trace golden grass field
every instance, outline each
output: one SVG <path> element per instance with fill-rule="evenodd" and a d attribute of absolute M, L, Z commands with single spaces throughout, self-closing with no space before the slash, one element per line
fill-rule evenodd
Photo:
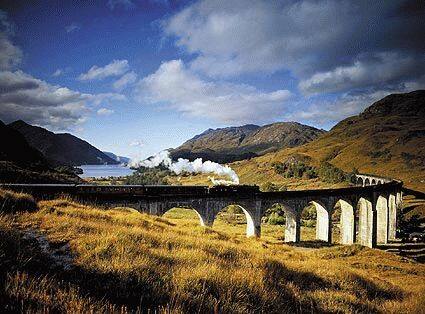
<path fill-rule="evenodd" d="M 199 313 L 212 312 L 235 313 L 297 313 L 306 312 L 339 313 L 421 313 L 425 307 L 425 266 L 382 251 L 356 246 L 337 246 L 314 249 L 287 245 L 282 242 L 283 227 L 264 225 L 262 239 L 245 239 L 243 219 L 238 218 L 232 224 L 224 212 L 211 229 L 199 226 L 196 215 L 190 210 L 180 209 L 169 211 L 162 217 L 149 216 L 127 208 L 104 209 L 82 205 L 66 199 L 39 202 L 37 211 L 0 215 L 0 308 L 5 312 L 62 312 L 75 313 L 98 312 L 120 312 Z M 302 235 L 307 240 L 312 239 L 315 230 L 305 227 Z"/>

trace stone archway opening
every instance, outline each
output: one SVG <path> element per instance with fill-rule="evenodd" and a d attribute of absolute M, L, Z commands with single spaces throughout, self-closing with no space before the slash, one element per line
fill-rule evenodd
<path fill-rule="evenodd" d="M 206 226 L 206 223 L 202 216 L 200 215 L 196 209 L 189 207 L 172 207 L 164 212 L 162 216 L 176 223 L 178 223 L 190 225 L 197 225 Z"/>
<path fill-rule="evenodd" d="M 275 203 L 269 208 L 268 208 L 261 219 L 262 237 L 263 238 L 269 241 L 298 242 L 299 240 L 299 224 L 297 220 L 297 216 L 294 211 L 290 209 L 290 207 L 284 204 L 280 203 Z"/>
<path fill-rule="evenodd" d="M 217 214 L 214 219 L 212 227 L 216 230 L 230 234 L 240 236 L 252 237 L 257 236 L 257 230 L 256 230 L 253 216 L 242 206 L 237 204 L 232 204 L 221 209 Z"/>
<path fill-rule="evenodd" d="M 371 184 L 369 178 L 366 178 L 364 181 L 364 185 L 366 186 L 370 186 Z"/>
<path fill-rule="evenodd" d="M 345 244 L 349 245 L 355 243 L 355 239 L 356 221 L 355 212 L 353 206 L 347 201 L 341 199 L 335 204 L 331 219 L 332 221 L 332 243 Z"/>
<path fill-rule="evenodd" d="M 357 184 L 358 185 L 363 186 L 364 184 L 363 178 L 362 177 L 358 177 L 356 182 Z"/>
<path fill-rule="evenodd" d="M 325 207 L 320 203 L 316 201 L 313 201 L 301 211 L 301 222 L 300 241 L 319 241 L 330 242 L 330 234 L 331 230 L 329 214 Z"/>

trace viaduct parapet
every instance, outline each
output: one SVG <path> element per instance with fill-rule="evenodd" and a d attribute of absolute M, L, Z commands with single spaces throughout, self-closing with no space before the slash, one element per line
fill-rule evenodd
<path fill-rule="evenodd" d="M 171 208 L 178 207 L 192 208 L 198 215 L 201 226 L 211 226 L 220 211 L 230 205 L 239 205 L 246 216 L 247 224 L 246 233 L 247 237 L 261 237 L 261 221 L 269 208 L 276 204 L 282 205 L 286 219 L 284 242 L 300 242 L 301 213 L 309 205 L 314 205 L 317 213 L 316 228 L 316 239 L 328 242 L 332 242 L 332 215 L 337 208 L 341 209 L 340 220 L 340 244 L 347 244 L 358 243 L 365 246 L 374 247 L 378 244 L 383 244 L 396 239 L 397 213 L 402 204 L 402 182 L 395 180 L 370 175 L 360 174 L 356 176 L 356 186 L 345 188 L 271 192 L 261 192 L 257 186 L 217 186 L 210 188 L 206 186 L 150 186 L 130 185 L 108 186 L 53 184 L 1 184 L 3 188 L 30 193 L 37 198 L 56 197 L 60 195 L 71 195 L 79 200 L 109 207 L 116 207 L 120 206 L 131 207 L 139 211 L 154 215 L 162 215 Z"/>

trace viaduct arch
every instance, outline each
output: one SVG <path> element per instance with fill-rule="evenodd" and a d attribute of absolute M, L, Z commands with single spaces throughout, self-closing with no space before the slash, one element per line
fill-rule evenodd
<path fill-rule="evenodd" d="M 30 184 L 0 184 L 3 188 L 32 193 L 35 197 L 56 196 L 62 194 L 68 194 L 81 200 L 107 206 L 122 206 L 131 207 L 143 212 L 154 215 L 162 215 L 172 207 L 184 207 L 194 209 L 198 215 L 201 226 L 211 226 L 219 212 L 225 207 L 232 205 L 237 205 L 241 207 L 247 218 L 247 226 L 246 233 L 247 237 L 261 237 L 261 219 L 265 214 L 266 210 L 275 204 L 279 204 L 283 206 L 286 218 L 285 233 L 285 242 L 300 242 L 301 213 L 308 204 L 314 204 L 317 213 L 316 230 L 316 239 L 327 242 L 332 242 L 332 215 L 337 204 L 341 207 L 340 224 L 341 244 L 349 244 L 358 243 L 365 246 L 374 247 L 378 244 L 384 244 L 395 239 L 397 222 L 397 210 L 401 208 L 402 196 L 402 182 L 386 178 L 363 174 L 358 174 L 356 178 L 356 186 L 346 188 L 273 192 L 261 192 L 257 186 L 216 186 L 211 188 L 204 186 L 105 186 L 44 184 L 40 185 Z"/>

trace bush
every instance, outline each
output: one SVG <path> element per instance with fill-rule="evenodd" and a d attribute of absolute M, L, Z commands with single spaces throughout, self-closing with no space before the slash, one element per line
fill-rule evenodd
<path fill-rule="evenodd" d="M 387 148 L 381 151 L 377 150 L 378 151 L 372 151 L 368 153 L 368 156 L 374 159 L 381 159 L 387 161 L 391 159 L 392 155 L 389 149 Z"/>
<path fill-rule="evenodd" d="M 301 225 L 307 227 L 315 227 L 316 225 L 316 220 L 301 220 Z"/>
<path fill-rule="evenodd" d="M 310 205 L 304 209 L 301 214 L 301 218 L 304 220 L 316 220 L 317 215 L 317 211 L 316 210 L 315 205 Z"/>
<path fill-rule="evenodd" d="M 357 179 L 356 175 L 360 174 L 359 173 L 358 169 L 357 168 L 353 168 L 353 169 L 350 173 L 346 174 L 346 180 L 351 183 L 355 184 L 357 183 Z"/>
<path fill-rule="evenodd" d="M 32 212 L 37 210 L 37 205 L 34 199 L 31 195 L 23 193 L 17 193 L 12 191 L 6 190 L 0 190 L 0 212 L 10 213 L 27 211 Z"/>
<path fill-rule="evenodd" d="M 291 158 L 284 163 L 275 163 L 272 165 L 276 173 L 280 174 L 286 178 L 305 178 L 309 179 L 317 177 L 317 173 L 314 167 L 307 165 L 302 161 L 300 161 L 295 158 Z"/>
<path fill-rule="evenodd" d="M 283 206 L 279 204 L 274 204 L 271 208 L 267 210 L 264 217 L 263 218 L 263 222 L 266 223 L 273 225 L 283 225 L 286 223 L 286 219 Z"/>
<path fill-rule="evenodd" d="M 317 172 L 315 168 L 312 167 L 306 171 L 303 176 L 304 178 L 309 179 L 317 178 Z"/>
<path fill-rule="evenodd" d="M 264 221 L 271 225 L 285 225 L 286 221 L 286 218 L 284 216 L 280 216 L 280 215 L 276 213 L 272 213 L 267 219 L 268 220 Z"/>
<path fill-rule="evenodd" d="M 169 170 L 162 167 L 151 168 L 139 167 L 133 174 L 126 177 L 124 184 L 141 185 L 168 185 L 167 176 L 171 175 L 171 172 Z"/>
<path fill-rule="evenodd" d="M 319 168 L 318 173 L 319 177 L 323 182 L 332 183 L 337 183 L 344 182 L 346 179 L 345 173 L 340 169 L 333 165 L 328 162 L 322 162 Z"/>

